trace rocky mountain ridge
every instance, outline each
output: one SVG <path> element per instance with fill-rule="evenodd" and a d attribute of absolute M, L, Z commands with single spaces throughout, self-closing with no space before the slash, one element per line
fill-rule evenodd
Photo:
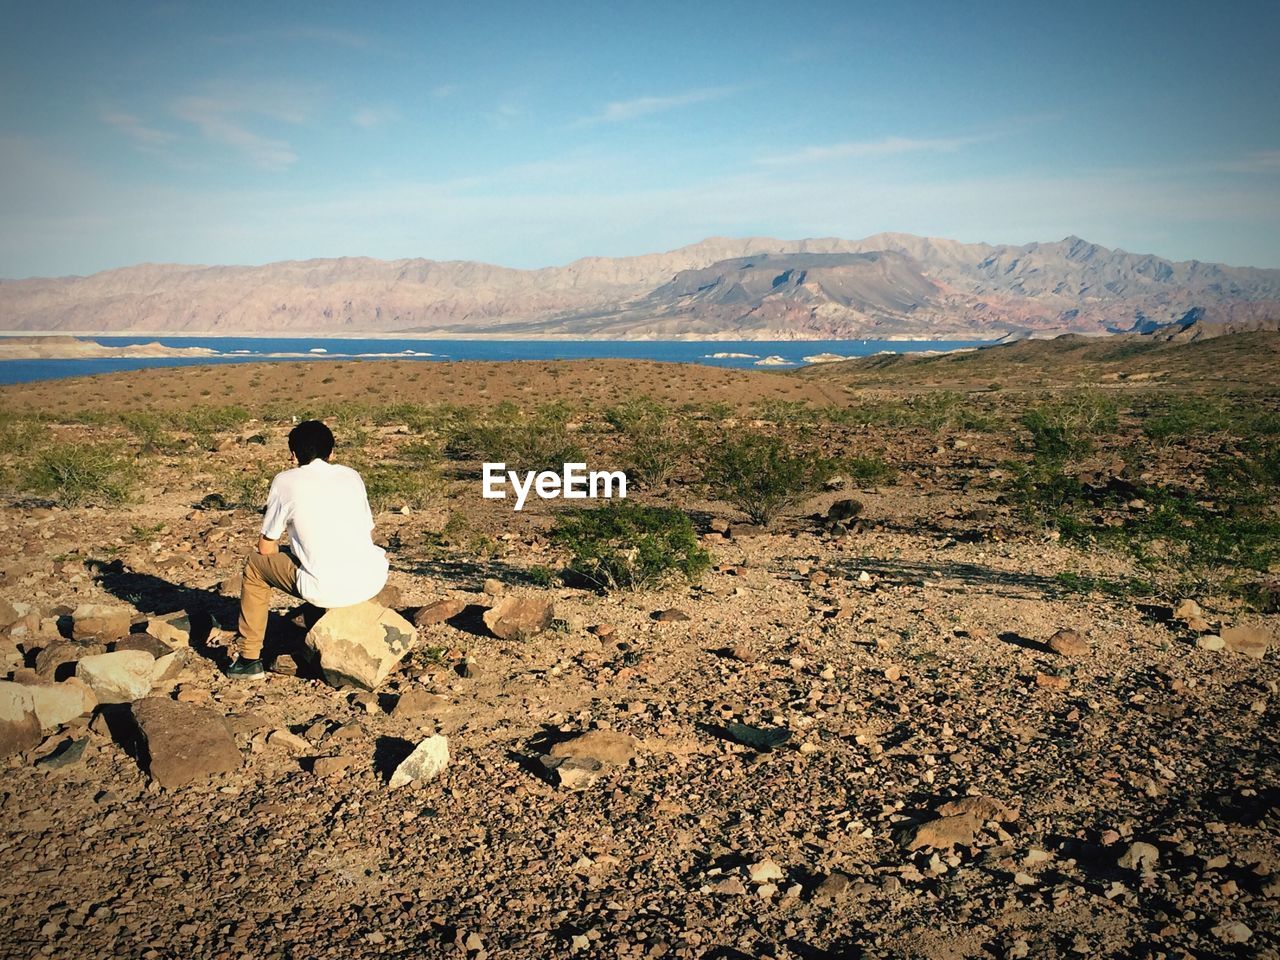
<path fill-rule="evenodd" d="M 1178 262 L 1106 248 L 1071 236 L 1055 243 L 996 245 L 887 233 L 860 239 L 713 238 L 665 253 L 616 258 L 589 257 L 563 266 L 521 270 L 468 261 L 380 260 L 359 257 L 283 262 L 257 266 L 194 266 L 146 264 L 80 277 L 38 278 L 0 282 L 0 328 L 12 331 L 329 334 L 406 333 L 445 336 L 767 339 L 991 336 L 1048 330 L 1100 333 L 1152 327 L 1193 316 L 1205 322 L 1257 322 L 1280 316 L 1280 270 L 1236 267 L 1198 261 Z"/>

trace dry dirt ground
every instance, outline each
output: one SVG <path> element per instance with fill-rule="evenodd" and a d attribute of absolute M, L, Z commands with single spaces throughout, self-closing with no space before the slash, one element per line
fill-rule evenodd
<path fill-rule="evenodd" d="M 679 484 L 641 498 L 674 502 L 692 515 L 715 565 L 697 584 L 606 594 L 544 582 L 563 560 L 547 538 L 559 501 L 512 513 L 509 503 L 481 500 L 475 464 L 458 464 L 446 491 L 409 513 L 383 509 L 376 518 L 406 610 L 449 596 L 483 607 L 483 581 L 555 600 L 555 627 L 522 644 L 494 640 L 471 613 L 424 629 L 417 650 L 376 696 L 332 689 L 319 680 L 276 675 L 249 688 L 223 679 L 217 633 L 162 692 L 201 696 L 230 721 L 244 759 L 240 771 L 170 791 L 159 788 L 111 723 L 85 717 L 5 763 L 0 818 L 0 957 L 112 958 L 511 957 L 1280 958 L 1280 769 L 1276 648 L 1261 660 L 1196 644 L 1200 634 L 1170 616 L 1175 579 L 1139 568 L 1128 552 L 1070 544 L 1016 517 L 999 470 L 1017 446 L 1010 433 L 946 425 L 858 426 L 825 437 L 845 451 L 885 457 L 898 471 L 892 481 L 820 492 L 765 532 L 712 529 L 744 518 L 708 490 Z M 236 609 L 227 591 L 257 533 L 254 509 L 194 509 L 236 474 L 284 461 L 285 422 L 252 421 L 215 436 L 216 451 L 147 454 L 135 501 L 117 506 L 50 506 L 16 489 L 4 493 L 0 595 L 58 618 L 83 601 L 128 602 L 139 616 L 181 609 L 226 620 Z M 713 430 L 743 422 L 760 400 L 850 404 L 879 372 L 812 371 L 802 376 L 609 362 L 439 365 L 364 362 L 156 370 L 5 390 L 4 406 L 52 414 L 217 403 L 329 401 L 477 403 L 561 399 L 589 407 L 631 393 L 733 408 Z M 636 755 L 581 792 L 552 785 L 537 762 L 551 741 L 596 728 L 635 736 Z M 406 745 L 437 732 L 448 736 L 453 762 L 438 780 L 389 791 L 387 773 Z M 1241 622 L 1275 631 L 1277 617 L 1208 587 L 1196 596 L 1215 630 Z M 969 796 L 990 799 L 964 835 L 924 842 L 940 807 Z M 864 502 L 863 520 L 841 537 L 810 518 L 849 495 Z M 732 740 L 731 722 L 790 729 L 790 741 L 763 753 Z M 82 761 L 52 771 L 33 764 L 70 736 L 90 738 Z M 363 456 L 373 458 L 413 437 L 393 424 L 368 427 Z M 50 424 L 51 435 L 68 442 L 111 434 L 103 425 Z M 1062 628 L 1080 632 L 1088 652 L 1064 657 L 1046 644 Z M 425 712 L 407 717 L 394 706 L 411 689 L 437 694 Z M 284 728 L 310 744 L 299 756 L 267 740 Z M 318 777 L 314 758 L 349 757 L 346 771 Z M 292 636 L 285 620 L 272 620 L 276 650 Z M 659 622 L 653 613 L 675 607 L 689 619 Z"/>

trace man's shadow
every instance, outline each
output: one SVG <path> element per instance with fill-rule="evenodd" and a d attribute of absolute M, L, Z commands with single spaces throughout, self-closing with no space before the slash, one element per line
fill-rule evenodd
<path fill-rule="evenodd" d="M 190 646 L 199 656 L 223 665 L 229 658 L 226 647 L 209 642 L 216 636 L 215 627 L 234 634 L 239 614 L 239 598 L 223 596 L 215 590 L 195 588 L 173 583 L 151 574 L 130 570 L 119 559 L 105 562 L 90 560 L 85 564 L 97 582 L 108 592 L 143 613 L 160 616 L 185 611 L 191 623 Z M 303 640 L 310 627 L 323 612 L 307 603 L 295 607 L 282 617 L 273 613 L 269 619 L 262 659 L 269 663 L 282 654 L 292 655 L 298 663 L 300 674 L 306 669 Z"/>

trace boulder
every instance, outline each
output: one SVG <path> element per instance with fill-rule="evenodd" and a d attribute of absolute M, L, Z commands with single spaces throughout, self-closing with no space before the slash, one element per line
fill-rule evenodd
<path fill-rule="evenodd" d="M 388 608 L 397 608 L 401 605 L 402 599 L 402 592 L 399 587 L 391 584 L 386 584 L 375 597 L 371 601 Z"/>
<path fill-rule="evenodd" d="M 1189 599 L 1181 599 L 1172 611 L 1172 617 L 1176 620 L 1186 622 L 1195 619 L 1206 619 L 1203 610 L 1195 600 Z"/>
<path fill-rule="evenodd" d="M 123 650 L 82 658 L 77 662 L 76 675 L 90 686 L 100 703 L 108 704 L 131 702 L 147 696 L 151 688 L 156 661 L 150 654 L 139 650 Z"/>
<path fill-rule="evenodd" d="M 147 633 L 134 633 L 118 641 L 111 648 L 116 651 L 131 650 L 137 650 L 145 652 L 154 660 L 167 655 L 173 652 L 171 647 L 162 641 Z"/>
<path fill-rule="evenodd" d="M 54 641 L 40 651 L 35 660 L 35 670 L 41 678 L 50 680 L 59 679 L 59 675 L 69 675 L 74 672 L 74 668 L 64 672 L 61 668 L 68 664 L 73 664 L 85 657 L 106 653 L 105 647 L 96 643 L 77 644 L 64 641 Z"/>
<path fill-rule="evenodd" d="M 417 638 L 416 627 L 398 614 L 370 601 L 352 606 L 330 609 L 317 621 L 306 636 L 306 645 L 317 660 L 327 682 L 335 686 L 352 685 L 369 690 L 376 689 L 412 648 Z"/>
<path fill-rule="evenodd" d="M 43 732 L 49 732 L 72 720 L 92 712 L 99 702 L 92 689 L 83 681 L 74 676 L 60 683 L 39 683 L 27 685 L 32 697 L 37 718 Z"/>
<path fill-rule="evenodd" d="M 620 765 L 629 762 L 636 754 L 637 742 L 633 736 L 613 731 L 600 730 L 586 732 L 566 741 L 554 744 L 549 751 L 549 755 L 554 758 L 569 757 L 580 759 L 589 758 L 597 760 L 606 765 Z"/>
<path fill-rule="evenodd" d="M 172 788 L 223 773 L 235 771 L 241 764 L 241 756 L 228 726 L 222 715 L 211 709 L 178 702 L 165 697 L 149 697 L 132 704 L 132 713 L 141 735 L 147 758 L 147 773 L 163 787 Z"/>
<path fill-rule="evenodd" d="M 99 604 L 80 604 L 72 613 L 73 626 L 72 631 L 73 638 L 78 640 L 87 637 L 92 637 L 102 640 L 114 640 L 123 638 L 130 633 L 133 614 L 132 608 L 126 606 Z"/>
<path fill-rule="evenodd" d="M 429 692 L 419 687 L 413 687 L 400 694 L 391 712 L 391 716 L 398 719 L 413 718 L 442 712 L 449 708 L 449 701 L 443 697 Z"/>
<path fill-rule="evenodd" d="M 184 648 L 189 647 L 192 630 L 191 622 L 189 617 L 183 610 L 148 620 L 146 628 L 147 633 L 161 642 L 171 649 Z"/>
<path fill-rule="evenodd" d="M 388 783 L 389 789 L 396 789 L 415 781 L 425 782 L 435 778 L 447 767 L 449 760 L 448 738 L 442 735 L 434 735 L 421 741 L 409 756 L 396 767 Z"/>
<path fill-rule="evenodd" d="M 1222 630 L 1220 635 L 1224 645 L 1227 650 L 1249 656 L 1256 659 L 1262 659 L 1265 655 L 1271 642 L 1272 638 L 1263 628 L 1247 625 L 1237 625 Z"/>
<path fill-rule="evenodd" d="M 38 745 L 43 737 L 31 692 L 26 686 L 8 681 L 0 681 L 0 757 L 5 757 L 31 749 Z"/>
<path fill-rule="evenodd" d="M 554 606 L 552 601 L 533 596 L 511 596 L 500 601 L 483 614 L 484 623 L 493 634 L 500 639 L 510 641 L 524 641 L 548 628 L 554 617 Z"/>
<path fill-rule="evenodd" d="M 1048 647 L 1056 654 L 1064 657 L 1075 658 L 1087 656 L 1090 652 L 1090 646 L 1083 636 L 1077 631 L 1068 629 L 1060 629 L 1047 642 Z"/>
<path fill-rule="evenodd" d="M 948 816 L 940 816 L 935 819 L 921 824 L 909 832 L 904 838 L 904 844 L 908 850 L 912 851 L 924 848 L 932 848 L 936 850 L 946 850 L 958 845 L 970 846 L 974 843 L 976 830 L 982 825 L 977 817 L 967 813 Z"/>
<path fill-rule="evenodd" d="M 466 608 L 466 601 L 454 598 L 445 598 L 419 608 L 413 617 L 415 624 L 420 627 L 442 623 L 460 614 Z"/>

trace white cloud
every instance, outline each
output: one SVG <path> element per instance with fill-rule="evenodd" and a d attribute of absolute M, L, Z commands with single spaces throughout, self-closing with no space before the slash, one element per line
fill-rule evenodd
<path fill-rule="evenodd" d="M 608 102 L 598 114 L 578 119 L 577 125 L 622 122 L 696 104 L 719 100 L 734 95 L 741 88 L 730 86 L 719 86 L 694 89 L 668 96 L 646 96 L 628 100 Z"/>
<path fill-rule="evenodd" d="M 281 171 L 296 163 L 298 156 L 290 144 L 280 137 L 267 135 L 250 128 L 247 118 L 262 117 L 293 125 L 305 123 L 312 110 L 310 94 L 288 86 L 211 84 L 205 93 L 180 97 L 172 103 L 172 113 L 180 119 L 195 126 L 208 141 L 234 149 L 255 165 L 265 170 Z"/>
<path fill-rule="evenodd" d="M 792 152 L 763 156 L 757 162 L 766 165 L 785 165 L 820 162 L 839 159 L 874 158 L 914 153 L 940 153 L 953 152 L 965 146 L 990 138 L 978 136 L 969 136 L 945 138 L 915 138 L 894 136 L 878 140 L 858 141 L 849 141 L 827 145 L 809 146 Z"/>
<path fill-rule="evenodd" d="M 366 106 L 355 111 L 351 118 L 352 123 L 365 129 L 371 129 L 400 119 L 400 112 L 393 106 Z"/>
<path fill-rule="evenodd" d="M 132 139 L 139 148 L 157 149 L 176 139 L 176 134 L 146 125 L 141 119 L 134 115 L 114 110 L 103 110 L 99 115 L 100 120 Z"/>
<path fill-rule="evenodd" d="M 1228 172 L 1239 173 L 1270 174 L 1280 173 L 1280 150 L 1265 150 L 1252 152 L 1239 159 L 1225 162 L 1219 165 L 1218 169 Z"/>

